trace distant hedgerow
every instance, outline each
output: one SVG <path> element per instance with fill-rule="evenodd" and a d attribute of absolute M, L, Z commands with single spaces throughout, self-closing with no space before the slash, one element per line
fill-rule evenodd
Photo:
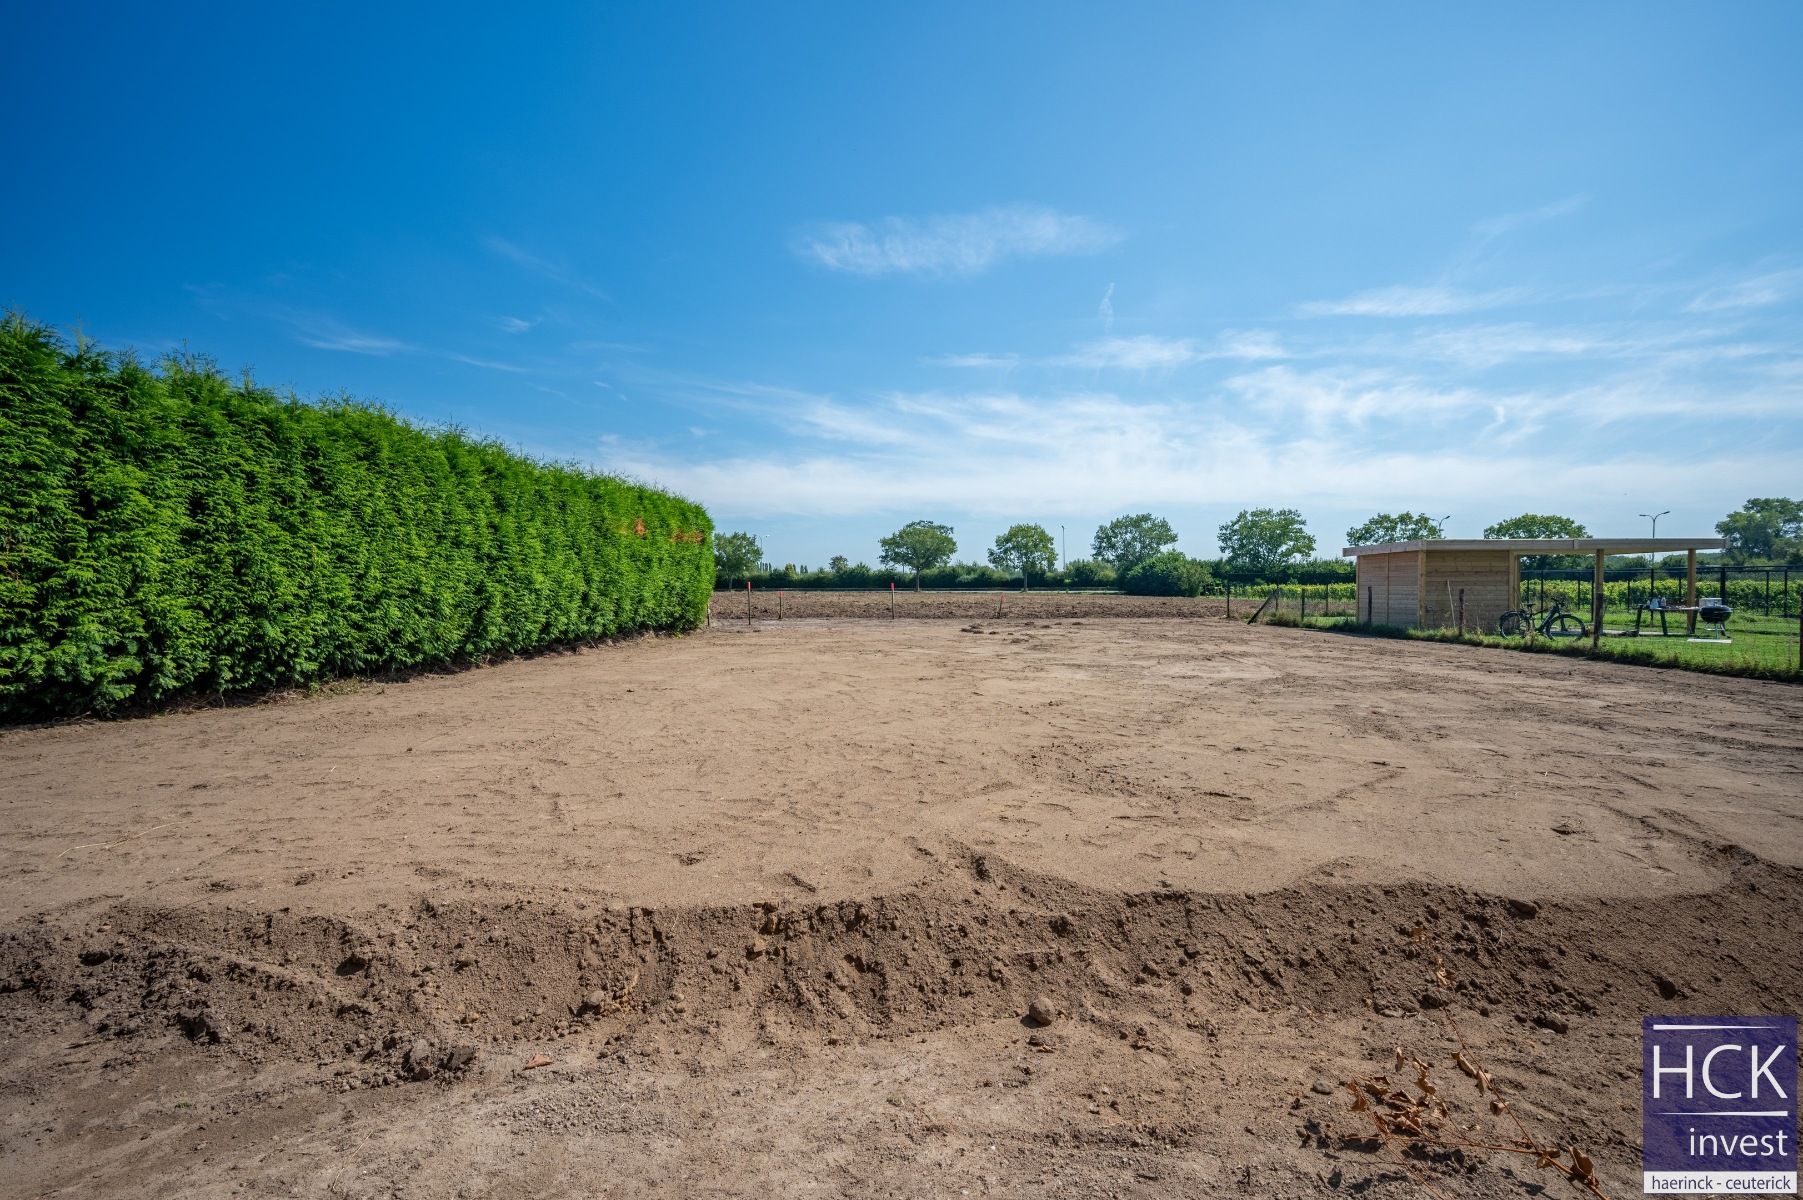
<path fill-rule="evenodd" d="M 465 660 L 638 630 L 692 628 L 704 620 L 714 574 L 710 520 L 702 508 L 669 494 L 571 466 L 543 464 L 457 432 L 423 431 L 375 407 L 343 400 L 309 404 L 228 380 L 206 361 L 175 355 L 151 370 L 131 358 L 64 344 L 52 330 L 15 315 L 0 322 L 0 718 L 17 719 L 116 710 L 179 696 L 298 684 L 334 675 Z"/>
<path fill-rule="evenodd" d="M 1196 596 L 1210 583 L 1210 574 L 1206 565 L 1176 550 L 1167 550 L 1153 555 L 1130 567 L 1120 578 L 1122 590 L 1131 595 Z"/>

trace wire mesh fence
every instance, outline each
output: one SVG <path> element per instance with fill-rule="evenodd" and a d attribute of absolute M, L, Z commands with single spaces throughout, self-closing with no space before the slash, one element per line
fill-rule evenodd
<path fill-rule="evenodd" d="M 1719 598 L 1738 611 L 1778 617 L 1796 617 L 1803 602 L 1803 567 L 1738 567 L 1725 564 L 1698 569 L 1697 596 Z M 1685 568 L 1649 565 L 1643 568 L 1612 568 L 1604 571 L 1604 606 L 1613 609 L 1635 609 L 1656 597 L 1670 604 L 1685 604 L 1689 593 Z M 1594 586 L 1592 568 L 1572 569 L 1522 570 L 1520 604 L 1543 609 L 1556 599 L 1569 607 L 1590 611 Z"/>

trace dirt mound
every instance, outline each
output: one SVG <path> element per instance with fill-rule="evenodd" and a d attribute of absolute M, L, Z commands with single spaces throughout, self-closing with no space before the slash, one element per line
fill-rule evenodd
<path fill-rule="evenodd" d="M 1129 895 L 1086 889 L 968 852 L 917 891 L 830 903 L 590 910 L 526 896 L 493 905 L 436 896 L 377 922 L 223 907 L 110 907 L 92 927 L 61 930 L 45 920 L 7 933 L 0 947 L 0 1008 L 14 1024 L 59 1005 L 100 1035 L 126 1039 L 175 1030 L 197 1045 L 256 1063 L 278 1058 L 344 1065 L 348 1084 L 423 1080 L 451 1073 L 511 1042 L 570 1042 L 593 1051 L 651 1024 L 680 1030 L 738 1022 L 790 1044 L 836 1037 L 893 1036 L 1024 1015 L 1036 996 L 1061 1019 L 1127 1028 L 1148 1044 L 1232 1010 L 1401 1015 L 1451 1006 L 1565 1032 L 1576 1022 L 1634 1019 L 1658 1003 L 1708 1011 L 1777 1010 L 1803 991 L 1803 967 L 1794 956 L 1768 956 L 1769 940 L 1803 904 L 1803 873 L 1718 849 L 1732 884 L 1718 893 L 1611 903 L 1486 895 L 1455 888 L 1308 885 L 1254 896 L 1167 890 Z M 1455 983 L 1437 987 L 1430 960 L 1443 954 Z"/>

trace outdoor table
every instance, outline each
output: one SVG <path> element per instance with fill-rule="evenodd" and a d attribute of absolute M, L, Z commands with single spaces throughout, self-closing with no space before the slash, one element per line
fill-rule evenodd
<path fill-rule="evenodd" d="M 1637 636 L 1640 631 L 1642 616 L 1656 613 L 1659 618 L 1661 636 L 1669 636 L 1667 617 L 1671 612 L 1686 613 L 1698 611 L 1696 607 L 1670 605 L 1659 599 L 1644 601 L 1636 608 L 1634 632 Z"/>

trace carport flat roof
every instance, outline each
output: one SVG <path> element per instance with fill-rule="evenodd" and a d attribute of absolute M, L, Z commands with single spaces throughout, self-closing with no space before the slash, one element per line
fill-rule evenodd
<path fill-rule="evenodd" d="M 1725 538 L 1628 538 L 1417 540 L 1343 548 L 1342 557 L 1427 550 L 1448 551 L 1500 550 L 1539 554 L 1570 554 L 1603 552 L 1607 554 L 1631 554 L 1726 549 Z"/>

